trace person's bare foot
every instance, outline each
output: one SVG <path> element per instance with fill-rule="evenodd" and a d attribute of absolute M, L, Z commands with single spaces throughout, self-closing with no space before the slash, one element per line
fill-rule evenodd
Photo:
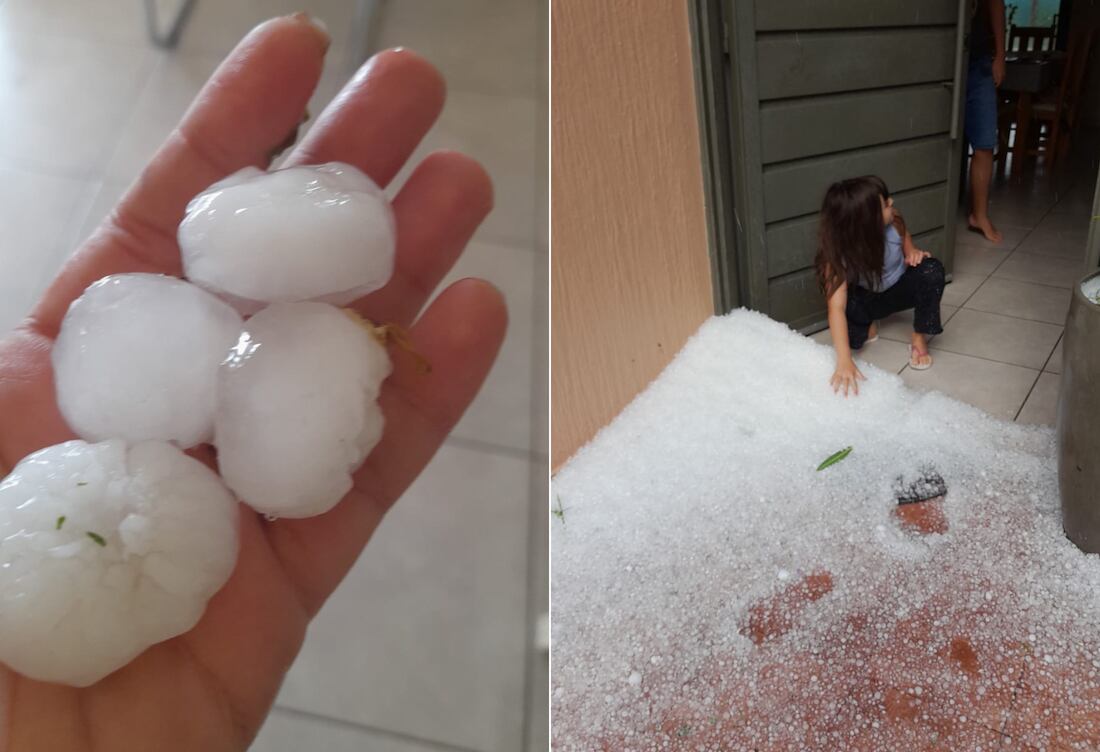
<path fill-rule="evenodd" d="M 983 217 L 980 221 L 972 212 L 968 218 L 968 227 L 972 230 L 980 231 L 987 240 L 993 243 L 998 244 L 1002 242 L 1003 238 L 1002 234 L 997 230 L 987 216 Z"/>
<path fill-rule="evenodd" d="M 869 342 L 877 338 L 878 334 L 878 328 L 876 323 L 872 322 L 869 327 L 867 341 Z"/>

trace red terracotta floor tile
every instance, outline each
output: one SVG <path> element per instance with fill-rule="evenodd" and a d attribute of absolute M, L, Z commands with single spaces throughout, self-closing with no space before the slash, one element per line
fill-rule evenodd
<path fill-rule="evenodd" d="M 1022 742 L 1041 748 L 1092 750 L 1100 749 L 1100 674 L 1092 665 L 1090 659 L 1083 655 L 1074 663 L 1048 663 L 1036 656 L 1021 681 L 1011 716 L 1005 728 L 1006 733 Z"/>
<path fill-rule="evenodd" d="M 796 620 L 809 604 L 823 597 L 834 588 L 831 573 L 822 571 L 809 574 L 772 596 L 750 607 L 748 623 L 742 627 L 741 633 L 749 637 L 758 646 L 767 640 L 783 635 L 792 629 Z"/>
<path fill-rule="evenodd" d="M 899 578 L 890 576 L 866 585 L 867 592 L 882 596 L 863 600 L 865 611 L 837 614 L 838 601 L 832 601 L 829 623 L 802 630 L 815 619 L 814 604 L 837 587 L 831 574 L 816 571 L 752 607 L 741 632 L 751 639 L 748 658 L 742 653 L 715 654 L 712 661 L 688 678 L 675 675 L 676 656 L 668 655 L 660 667 L 648 667 L 641 684 L 639 702 L 649 704 L 648 720 L 632 734 L 597 740 L 590 748 L 615 752 L 638 749 L 783 752 L 787 750 L 950 751 L 1100 750 L 1100 669 L 1085 657 L 1100 653 L 1083 646 L 1080 661 L 1050 664 L 1024 635 L 990 633 L 992 605 L 1007 596 L 987 579 L 948 579 L 918 606 L 897 597 Z M 648 684 L 683 687 L 684 702 L 660 704 L 648 695 Z"/>
<path fill-rule="evenodd" d="M 900 525 L 904 529 L 923 534 L 940 534 L 948 532 L 949 526 L 944 506 L 944 497 L 939 497 L 920 502 L 900 504 L 895 507 L 894 513 Z"/>

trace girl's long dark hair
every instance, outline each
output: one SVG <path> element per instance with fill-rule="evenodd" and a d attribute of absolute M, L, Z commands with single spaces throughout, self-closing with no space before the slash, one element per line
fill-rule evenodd
<path fill-rule="evenodd" d="M 845 282 L 855 282 L 871 287 L 882 272 L 884 264 L 885 230 L 882 203 L 890 197 L 885 181 L 876 176 L 862 176 L 833 183 L 827 191 L 822 205 L 818 235 L 818 249 L 815 260 L 818 283 L 827 300 Z"/>

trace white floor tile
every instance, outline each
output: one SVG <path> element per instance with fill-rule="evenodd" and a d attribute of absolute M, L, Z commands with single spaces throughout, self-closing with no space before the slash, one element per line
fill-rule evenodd
<path fill-rule="evenodd" d="M 970 275 L 989 276 L 1008 256 L 1010 251 L 1006 248 L 996 247 L 985 247 L 962 244 L 961 239 L 955 250 L 954 265 L 955 272 Z"/>
<path fill-rule="evenodd" d="M 353 727 L 319 718 L 310 717 L 274 708 L 250 749 L 250 752 L 303 752 L 315 750 L 319 752 L 437 752 L 438 747 Z"/>
<path fill-rule="evenodd" d="M 477 750 L 508 752 L 521 748 L 526 630 L 526 582 L 530 462 L 455 446 L 444 446 L 431 465 L 390 513 L 347 578 L 311 626 L 303 651 L 286 679 L 278 704 Z"/>
<path fill-rule="evenodd" d="M 1049 360 L 1044 368 L 1045 372 L 1057 373 L 1060 374 L 1062 370 L 1063 353 L 1064 337 L 1058 343 Z"/>
<path fill-rule="evenodd" d="M 992 276 L 1005 279 L 1068 288 L 1072 287 L 1083 274 L 1082 264 L 1080 260 L 1054 256 L 1033 254 L 1016 251 L 1002 264 L 997 269 Z"/>
<path fill-rule="evenodd" d="M 1051 209 L 1050 215 L 1067 215 L 1087 220 L 1091 217 L 1093 204 L 1093 189 L 1085 183 L 1089 181 L 1083 181 L 1082 186 L 1075 186 L 1072 190 L 1061 196 L 1058 201 Z"/>
<path fill-rule="evenodd" d="M 70 218 L 86 205 L 95 187 L 94 183 L 68 178 L 41 175 L 17 169 L 0 167 L 0 332 L 7 332 L 27 314 L 58 270 L 66 253 L 65 245 Z"/>
<path fill-rule="evenodd" d="M 1017 422 L 1030 424 L 1052 426 L 1056 425 L 1058 395 L 1060 390 L 1061 376 L 1057 374 L 1047 373 L 1041 373 L 1017 418 Z"/>
<path fill-rule="evenodd" d="M 24 36 L 0 23 L 0 163 L 86 179 L 97 179 L 118 142 L 121 128 L 136 101 L 138 92 L 153 67 L 154 54 L 139 46 L 114 45 L 52 36 Z"/>
<path fill-rule="evenodd" d="M 106 170 L 107 179 L 128 183 L 135 179 L 177 124 L 203 85 L 223 59 L 219 56 L 206 56 L 174 54 L 160 57 L 118 139 L 118 146 L 112 155 Z"/>
<path fill-rule="evenodd" d="M 1067 289 L 991 277 L 970 297 L 964 308 L 1056 324 L 1063 325 L 1068 311 L 1071 295 Z"/>
<path fill-rule="evenodd" d="M 951 326 L 935 338 L 934 346 L 938 349 L 1041 370 L 1048 359 L 1062 333 L 1062 326 L 1027 320 L 963 308 L 953 317 Z"/>
<path fill-rule="evenodd" d="M 178 51 L 185 53 L 195 53 L 223 57 L 255 26 L 273 17 L 304 11 L 319 19 L 327 28 L 332 38 L 331 57 L 341 59 L 349 48 L 359 42 L 350 36 L 364 29 L 356 24 L 358 2 L 354 0 L 234 0 L 230 2 L 211 2 L 207 0 L 197 0 L 193 13 L 180 40 Z"/>
<path fill-rule="evenodd" d="M 82 215 L 74 216 L 76 220 L 69 235 L 67 249 L 64 254 L 66 258 L 74 252 L 92 233 L 113 209 L 128 187 L 128 183 L 110 180 L 105 180 L 97 185 L 94 195 Z"/>
<path fill-rule="evenodd" d="M 903 366 L 908 362 L 908 345 L 880 337 L 878 341 L 864 346 L 855 356 L 857 363 L 869 363 L 891 373 L 898 373 Z"/>
<path fill-rule="evenodd" d="M 377 40 L 381 47 L 404 46 L 424 53 L 446 76 L 451 89 L 493 94 L 527 97 L 537 97 L 537 80 L 540 68 L 540 14 L 546 13 L 544 4 L 535 0 L 462 0 L 401 0 L 386 4 L 381 14 L 381 27 Z"/>
<path fill-rule="evenodd" d="M 934 360 L 933 367 L 923 371 L 915 371 L 907 367 L 899 374 L 909 386 L 923 391 L 936 390 L 986 411 L 995 417 L 1011 421 L 1016 415 L 1039 374 L 1036 370 L 938 350 L 933 342 L 931 349 Z"/>
<path fill-rule="evenodd" d="M 1066 233 L 1087 232 L 1090 224 L 1090 218 L 1083 218 L 1063 213 L 1058 214 L 1051 212 L 1035 228 L 1036 232 Z"/>
<path fill-rule="evenodd" d="M 47 35 L 79 40 L 118 43 L 138 46 L 147 44 L 146 18 L 143 3 L 132 0 L 17 0 L 3 0 L 0 4 L 0 27 L 6 27 L 21 35 Z"/>
<path fill-rule="evenodd" d="M 960 273 L 954 273 L 951 283 L 946 284 L 941 303 L 956 307 L 962 306 L 969 297 L 985 281 L 985 276 Z"/>
<path fill-rule="evenodd" d="M 1031 234 L 1016 247 L 1019 252 L 1062 257 L 1075 260 L 1083 264 L 1085 258 L 1089 228 L 1086 220 L 1073 217 L 1074 222 L 1059 222 L 1059 218 L 1066 215 L 1048 215 L 1047 219 L 1033 230 Z"/>

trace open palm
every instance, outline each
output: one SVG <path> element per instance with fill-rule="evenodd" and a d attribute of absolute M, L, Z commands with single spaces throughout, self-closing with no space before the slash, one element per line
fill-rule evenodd
<path fill-rule="evenodd" d="M 480 387 L 502 341 L 507 318 L 500 294 L 485 282 L 464 279 L 444 291 L 418 319 L 420 310 L 491 207 L 493 194 L 486 174 L 475 162 L 457 153 L 439 152 L 420 163 L 393 202 L 399 231 L 395 276 L 387 286 L 354 306 L 369 319 L 408 326 L 415 346 L 434 366 L 427 376 L 399 353 L 380 399 L 386 419 L 386 433 L 356 476 L 354 489 L 330 513 L 309 519 L 268 522 L 241 504 L 240 551 L 235 572 L 190 632 L 154 646 L 94 686 L 80 689 L 34 681 L 0 668 L 0 710 L 7 706 L 6 735 L 0 732 L 0 750 L 244 750 L 258 731 L 303 640 L 307 624 L 346 573 L 388 509 L 419 474 Z M 266 166 L 271 155 L 296 127 L 320 74 L 328 39 L 302 16 L 275 19 L 253 30 L 214 74 L 180 124 L 107 220 L 70 260 L 26 322 L 0 344 L 0 475 L 33 450 L 74 438 L 56 407 L 49 354 L 67 305 L 91 282 L 110 273 L 138 271 L 181 274 L 175 231 L 189 198 L 217 180 L 247 165 Z M 438 73 L 422 59 L 402 50 L 378 54 L 354 77 L 287 160 L 297 164 L 341 161 L 356 165 L 383 186 L 394 177 L 441 110 L 445 88 Z"/>

